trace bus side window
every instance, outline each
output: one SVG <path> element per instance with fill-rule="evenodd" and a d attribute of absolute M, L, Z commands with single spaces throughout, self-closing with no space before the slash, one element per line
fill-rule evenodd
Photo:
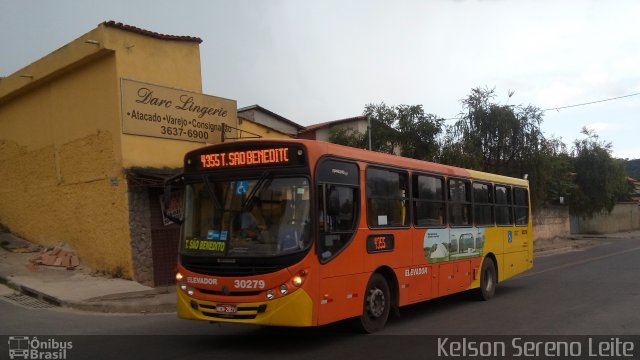
<path fill-rule="evenodd" d="M 507 186 L 500 185 L 496 185 L 494 189 L 495 189 L 495 213 L 496 225 L 512 225 L 513 223 L 512 209 L 511 205 L 512 201 L 511 196 L 511 187 Z"/>
<path fill-rule="evenodd" d="M 334 256 L 348 244 L 355 231 L 358 199 L 358 189 L 349 186 L 329 185 L 322 185 L 318 186 L 320 210 L 319 208 L 320 248 L 320 252 L 322 260 L 326 260 Z"/>
<path fill-rule="evenodd" d="M 369 167 L 366 172 L 367 219 L 368 224 L 371 228 L 404 227 L 408 226 L 409 220 L 409 197 L 408 175 L 406 172 Z"/>
<path fill-rule="evenodd" d="M 445 206 L 444 181 L 441 177 L 426 175 L 413 174 L 413 189 L 414 223 L 416 227 L 439 226 L 445 226 Z"/>
<path fill-rule="evenodd" d="M 450 224 L 454 226 L 469 226 L 472 224 L 471 197 L 471 184 L 469 180 L 455 179 L 450 178 L 448 181 L 449 197 L 448 195 L 449 204 L 449 208 L 448 216 Z"/>
<path fill-rule="evenodd" d="M 493 196 L 492 184 L 478 182 L 473 182 L 474 220 L 475 226 L 493 226 L 494 222 L 493 213 Z"/>
<path fill-rule="evenodd" d="M 527 189 L 523 188 L 514 187 L 513 190 L 514 195 L 513 197 L 514 203 L 514 207 L 513 212 L 515 217 L 515 221 L 516 225 L 524 226 L 528 225 L 528 215 L 529 211 L 528 206 L 528 193 Z"/>

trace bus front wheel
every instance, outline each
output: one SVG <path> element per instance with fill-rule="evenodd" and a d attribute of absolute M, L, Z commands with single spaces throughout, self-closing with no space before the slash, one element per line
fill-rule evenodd
<path fill-rule="evenodd" d="M 366 292 L 364 297 L 363 312 L 359 320 L 361 330 L 367 333 L 372 333 L 381 330 L 386 323 L 390 311 L 391 301 L 389 286 L 384 276 L 378 273 L 374 273 L 367 284 Z"/>
<path fill-rule="evenodd" d="M 497 284 L 497 274 L 496 267 L 494 262 L 492 258 L 486 257 L 483 262 L 480 274 L 480 287 L 478 288 L 476 293 L 479 300 L 483 300 L 485 301 L 490 299 L 494 296 Z"/>

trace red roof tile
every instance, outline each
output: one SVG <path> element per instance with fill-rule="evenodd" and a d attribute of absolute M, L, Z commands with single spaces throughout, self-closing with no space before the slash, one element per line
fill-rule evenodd
<path fill-rule="evenodd" d="M 197 37 L 169 35 L 163 34 L 158 33 L 132 26 L 113 21 L 106 21 L 101 24 L 108 27 L 117 28 L 122 30 L 136 33 L 147 36 L 152 37 L 163 40 L 186 41 L 201 43 L 203 40 Z"/>

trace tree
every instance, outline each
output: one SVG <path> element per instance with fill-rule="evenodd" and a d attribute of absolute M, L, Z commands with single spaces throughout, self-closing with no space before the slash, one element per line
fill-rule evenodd
<path fill-rule="evenodd" d="M 421 105 L 400 105 L 396 107 L 397 117 L 397 121 L 394 126 L 402 138 L 397 141 L 400 145 L 400 154 L 403 156 L 421 160 L 434 161 L 437 157 L 439 151 L 438 136 L 442 131 L 443 119 L 431 114 L 425 114 Z"/>
<path fill-rule="evenodd" d="M 473 167 L 484 171 L 520 177 L 523 175 L 521 167 L 522 162 L 527 160 L 540 151 L 545 139 L 540 128 L 542 120 L 542 113 L 540 109 L 532 106 L 520 106 L 502 105 L 491 102 L 495 97 L 494 89 L 475 88 L 467 98 L 462 100 L 463 112 L 460 118 L 452 129 L 455 131 L 454 138 L 462 144 L 462 149 L 469 162 Z"/>
<path fill-rule="evenodd" d="M 622 160 L 616 160 L 611 157 L 611 143 L 602 142 L 594 131 L 584 128 L 581 132 L 586 138 L 574 141 L 573 157 L 576 188 L 571 197 L 570 207 L 573 213 L 586 216 L 591 216 L 595 213 L 604 210 L 611 212 L 617 201 L 625 199 L 629 196 L 631 189 L 625 177 L 624 164 Z"/>
<path fill-rule="evenodd" d="M 395 153 L 399 151 L 402 156 L 425 160 L 434 160 L 437 156 L 439 149 L 437 138 L 442 130 L 442 120 L 431 114 L 425 114 L 422 105 L 408 105 L 388 106 L 383 102 L 379 104 L 366 104 L 363 114 L 370 120 L 371 128 L 372 150 L 387 153 Z M 368 148 L 368 132 L 360 133 L 350 128 L 335 128 L 330 130 L 329 141 L 344 145 L 361 148 Z"/>
<path fill-rule="evenodd" d="M 640 180 L 640 159 L 636 159 L 632 160 L 627 160 L 625 165 L 627 174 L 631 177 L 637 180 Z"/>
<path fill-rule="evenodd" d="M 368 117 L 370 123 L 372 135 L 372 143 L 371 150 L 386 153 L 393 153 L 398 144 L 400 138 L 393 126 L 396 121 L 397 114 L 394 107 L 390 107 L 382 103 L 378 105 L 369 104 L 365 106 L 364 115 Z M 365 149 L 369 149 L 369 129 L 363 134 L 352 128 L 346 127 L 336 127 L 329 130 L 329 141 L 335 143 L 348 146 Z"/>
<path fill-rule="evenodd" d="M 561 139 L 545 137 L 541 129 L 544 113 L 536 106 L 510 105 L 495 103 L 495 89 L 474 88 L 468 96 L 461 101 L 463 109 L 455 125 L 445 126 L 442 118 L 424 112 L 422 105 L 407 105 L 389 106 L 384 103 L 366 105 L 363 113 L 370 119 L 372 135 L 372 150 L 394 154 L 399 150 L 402 156 L 425 160 L 514 177 L 528 175 L 533 209 L 545 203 L 557 204 L 560 198 L 566 198 L 573 213 L 590 215 L 603 209 L 611 210 L 616 201 L 626 199 L 631 192 L 629 184 L 624 177 L 624 165 L 622 160 L 615 160 L 610 157 L 611 144 L 600 142 L 596 134 L 585 129 L 586 139 L 576 140 L 571 155 Z M 331 130 L 330 141 L 359 148 L 368 148 L 368 133 L 360 133 L 353 129 L 338 128 Z M 514 94 L 510 90 L 509 97 Z"/>
<path fill-rule="evenodd" d="M 336 127 L 329 130 L 329 141 L 333 143 L 357 148 L 368 149 L 368 141 L 367 137 L 365 133 L 361 133 L 354 129 L 349 127 Z"/>
<path fill-rule="evenodd" d="M 383 102 L 379 104 L 366 104 L 363 113 L 370 120 L 371 128 L 372 150 L 375 151 L 393 154 L 395 149 L 398 147 L 401 136 L 399 135 L 394 127 L 397 121 L 397 113 L 395 107 L 388 106 Z M 368 130 L 364 135 L 368 139 L 369 135 Z"/>
<path fill-rule="evenodd" d="M 559 204 L 562 197 L 568 200 L 570 194 L 574 192 L 576 187 L 572 174 L 572 158 L 568 152 L 565 144 L 560 139 L 552 138 L 545 139 L 540 153 L 536 154 L 531 166 L 531 171 L 535 186 L 531 187 L 532 199 L 538 199 L 547 204 Z"/>
<path fill-rule="evenodd" d="M 530 181 L 533 202 L 535 206 L 545 201 L 548 178 L 544 175 L 546 166 L 561 149 L 558 142 L 554 140 L 548 141 L 541 132 L 542 111 L 535 106 L 509 105 L 494 103 L 495 93 L 493 89 L 481 88 L 474 88 L 469 96 L 462 100 L 463 110 L 458 121 L 453 126 L 449 126 L 445 135 L 441 140 L 440 162 L 513 177 L 523 177 L 526 173 Z"/>

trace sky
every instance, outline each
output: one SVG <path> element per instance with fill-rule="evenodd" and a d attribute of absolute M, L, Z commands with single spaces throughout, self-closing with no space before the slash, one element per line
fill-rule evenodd
<path fill-rule="evenodd" d="M 257 104 L 304 126 L 361 115 L 366 104 L 383 102 L 388 105 L 422 105 L 426 113 L 449 119 L 455 118 L 462 110 L 461 100 L 477 87 L 495 89 L 497 104 L 532 105 L 545 110 L 542 129 L 546 136 L 560 138 L 570 149 L 574 141 L 582 138 L 581 129 L 587 127 L 597 132 L 601 141 L 612 143 L 612 155 L 618 158 L 640 159 L 640 1 L 630 0 L 317 0 L 207 0 L 200 1 L 134 0 L 0 0 L 0 77 L 9 75 L 88 32 L 104 21 L 112 20 L 163 34 L 196 36 L 204 40 L 200 46 L 203 93 L 236 100 L 239 107 Z M 588 105 L 568 106 L 618 98 Z"/>

